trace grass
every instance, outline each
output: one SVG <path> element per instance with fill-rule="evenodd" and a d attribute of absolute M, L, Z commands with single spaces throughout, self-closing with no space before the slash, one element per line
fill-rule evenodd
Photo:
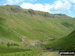
<path fill-rule="evenodd" d="M 39 56 L 42 52 L 42 51 L 35 48 L 33 50 L 33 47 L 11 47 L 7 48 L 9 47 L 0 46 L 0 56 Z M 36 50 L 36 51 L 35 52 L 35 50 Z"/>
<path fill-rule="evenodd" d="M 65 37 L 55 41 L 52 43 L 51 42 L 51 46 L 49 43 L 48 48 L 52 48 L 56 50 L 63 51 L 75 51 L 75 43 L 74 45 L 75 41 L 75 31 L 73 31 L 73 32 L 69 34 L 69 35 Z M 54 43 L 54 44 L 53 45 L 53 43 Z"/>
<path fill-rule="evenodd" d="M 75 22 L 73 18 L 72 20 L 72 18 L 65 15 L 59 15 L 61 14 L 57 15 L 55 13 L 55 15 L 45 12 L 30 10 L 32 9 L 26 10 L 25 8 L 25 10 L 21 8 L 18 6 L 13 5 L 11 6 L 8 5 L 4 6 L 0 6 L 0 44 L 1 42 L 0 47 L 0 55 L 3 56 L 35 56 L 40 55 L 42 54 L 39 54 L 43 52 L 39 49 L 34 50 L 34 48 L 28 51 L 24 49 L 23 49 L 20 47 L 22 43 L 23 46 L 24 44 L 24 48 L 28 46 L 26 45 L 30 46 L 31 49 L 31 43 L 32 45 L 34 41 L 34 45 L 37 41 L 39 41 L 38 45 L 41 41 L 41 43 L 43 42 L 47 44 L 47 43 L 51 43 L 58 40 L 59 39 L 60 39 L 66 36 L 75 29 Z M 8 48 L 6 47 L 7 43 L 16 43 L 17 45 L 17 42 L 20 46 L 19 47 L 15 48 L 12 47 Z M 1 44 L 3 45 L 1 48 Z M 25 44 L 26 42 L 27 44 L 27 45 Z M 24 38 L 23 40 L 21 39 Z"/>
<path fill-rule="evenodd" d="M 21 41 L 20 37 L 25 36 L 26 37 L 30 39 L 38 40 L 36 39 L 40 40 L 44 39 L 43 40 L 50 38 L 60 38 L 64 36 L 65 36 L 74 29 L 73 27 L 67 28 L 67 26 L 66 28 L 67 24 L 66 25 L 65 27 L 62 23 L 70 23 L 68 24 L 70 25 L 74 25 L 74 20 L 67 16 L 61 15 L 62 16 L 56 15 L 54 15 L 43 12 L 35 11 L 31 10 L 31 12 L 28 11 L 30 10 L 24 10 L 17 6 L 0 6 L 0 10 L 1 8 L 0 13 L 0 17 L 4 19 L 5 19 L 3 24 L 5 25 L 0 26 L 4 28 L 4 31 L 8 34 L 5 34 L 9 37 L 7 38 L 13 40 L 19 41 L 17 40 Z M 19 37 L 16 33 L 18 33 L 22 36 Z M 53 17 L 48 17 L 48 16 L 52 16 Z M 14 12 L 15 10 L 16 12 L 17 13 Z M 35 14 L 36 15 L 33 14 L 34 12 Z M 6 37 L 5 35 L 4 37 Z"/>

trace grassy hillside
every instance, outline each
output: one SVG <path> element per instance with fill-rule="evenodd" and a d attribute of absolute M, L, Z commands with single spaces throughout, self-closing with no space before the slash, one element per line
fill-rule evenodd
<path fill-rule="evenodd" d="M 7 55 L 11 56 L 11 55 L 15 56 L 17 55 L 13 52 L 16 52 L 18 56 L 26 56 L 24 55 L 29 56 L 35 56 L 39 55 L 41 56 L 42 50 L 40 50 L 40 48 L 37 49 L 38 46 L 36 45 L 39 45 L 44 42 L 45 43 L 49 42 L 47 43 L 49 43 L 57 40 L 62 38 L 66 36 L 75 29 L 75 20 L 72 18 L 66 15 L 62 14 L 51 14 L 47 12 L 35 11 L 31 9 L 23 9 L 18 6 L 12 5 L 11 6 L 7 5 L 5 6 L 0 6 L 0 55 L 3 56 L 1 55 L 6 56 L 6 55 L 9 56 Z M 31 46 L 33 47 L 32 50 L 28 51 L 24 50 L 28 48 L 25 48 L 26 47 L 27 47 L 31 48 Z M 35 51 L 33 46 L 37 47 L 36 48 L 36 51 Z M 9 52 L 6 54 L 4 53 Z M 22 48 L 23 46 L 25 47 L 23 48 Z M 11 45 L 10 47 L 8 46 Z M 15 46 L 18 45 L 17 47 Z M 51 54 L 54 55 L 56 54 Z M 21 53 L 22 51 L 22 55 Z M 15 47 L 17 48 L 14 48 Z M 7 50 L 9 51 L 6 51 Z"/>
<path fill-rule="evenodd" d="M 4 38 L 17 41 L 21 41 L 21 37 L 23 37 L 34 40 L 42 40 L 51 39 L 56 38 L 54 39 L 60 38 L 67 35 L 68 34 L 74 29 L 75 23 L 73 19 L 70 19 L 72 18 L 65 15 L 60 14 L 56 15 L 50 14 L 46 12 L 34 11 L 30 9 L 31 10 L 25 10 L 19 7 L 20 6 L 14 6 L 16 5 L 12 6 L 6 5 L 8 6 L 0 6 L 0 39 L 3 38 Z"/>
<path fill-rule="evenodd" d="M 68 51 L 75 51 L 75 30 L 67 36 L 58 40 L 54 41 L 56 42 L 50 43 L 52 44 L 47 47 L 50 48 L 48 47 L 55 49 L 55 50 Z M 54 43 L 54 44 L 53 45 L 53 43 Z"/>
<path fill-rule="evenodd" d="M 36 49 L 37 48 L 27 47 L 11 47 L 9 48 L 4 46 L 0 46 L 0 56 L 41 56 L 42 50 Z M 36 50 L 36 51 L 35 52 L 35 50 Z"/>

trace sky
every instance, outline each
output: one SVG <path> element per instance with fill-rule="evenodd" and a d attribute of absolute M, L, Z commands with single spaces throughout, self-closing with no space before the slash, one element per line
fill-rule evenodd
<path fill-rule="evenodd" d="M 65 14 L 71 17 L 75 17 L 75 0 L 0 0 L 0 5 L 17 5 L 24 9 L 33 9 L 34 10 L 47 12 L 55 14 Z"/>

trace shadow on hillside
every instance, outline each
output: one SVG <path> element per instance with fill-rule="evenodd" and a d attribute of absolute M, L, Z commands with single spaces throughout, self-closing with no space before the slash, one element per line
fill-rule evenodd
<path fill-rule="evenodd" d="M 5 49 L 1 48 L 0 49 L 0 53 L 12 53 L 21 52 L 28 51 L 32 51 L 32 49 L 25 49 L 13 48 L 3 48 Z"/>

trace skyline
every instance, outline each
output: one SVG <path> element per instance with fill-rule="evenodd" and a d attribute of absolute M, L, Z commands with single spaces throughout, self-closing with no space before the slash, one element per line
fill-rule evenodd
<path fill-rule="evenodd" d="M 24 9 L 31 9 L 41 11 L 48 12 L 54 14 L 65 14 L 71 17 L 75 17 L 74 13 L 75 14 L 74 10 L 75 12 L 75 0 L 42 0 L 44 1 L 40 0 L 1 0 L 0 3 L 0 5 L 17 5 Z"/>

